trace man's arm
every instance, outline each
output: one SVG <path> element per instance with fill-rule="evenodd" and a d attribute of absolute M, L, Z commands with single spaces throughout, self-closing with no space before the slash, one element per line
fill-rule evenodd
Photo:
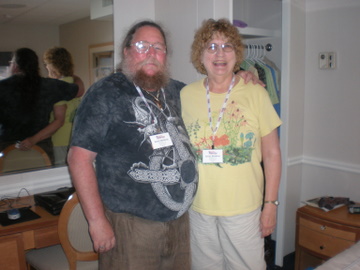
<path fill-rule="evenodd" d="M 76 84 L 77 84 L 79 89 L 77 94 L 76 97 L 82 97 L 85 92 L 85 88 L 84 84 L 82 80 L 79 76 L 75 75 L 73 75 L 75 85 Z"/>
<path fill-rule="evenodd" d="M 80 147 L 72 146 L 69 151 L 68 158 L 68 163 L 72 181 L 77 193 L 83 210 L 89 225 L 89 229 L 95 251 L 100 252 L 104 252 L 113 248 L 115 244 L 115 237 L 114 232 L 105 214 L 105 209 L 99 193 L 96 175 L 93 163 L 97 154 L 93 152 Z"/>
<path fill-rule="evenodd" d="M 279 144 L 278 132 L 276 128 L 272 132 L 262 138 L 262 151 L 264 168 L 265 176 L 265 201 L 274 201 L 278 199 L 278 191 L 280 182 L 281 170 L 281 154 Z M 261 228 L 263 237 L 270 235 L 273 231 L 275 229 L 276 223 L 277 206 L 271 203 L 265 203 L 261 216 Z"/>

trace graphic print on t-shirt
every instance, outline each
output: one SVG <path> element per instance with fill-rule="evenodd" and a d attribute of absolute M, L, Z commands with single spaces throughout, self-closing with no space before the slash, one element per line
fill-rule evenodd
<path fill-rule="evenodd" d="M 151 144 L 150 140 L 150 136 L 161 133 L 168 132 L 174 145 L 158 149 L 154 149 L 152 154 L 149 158 L 149 165 L 142 162 L 134 163 L 127 174 L 134 180 L 141 183 L 151 184 L 153 190 L 159 200 L 168 208 L 173 211 L 178 211 L 178 217 L 185 213 L 192 202 L 193 196 L 196 189 L 197 175 L 195 161 L 191 155 L 190 144 L 185 131 L 181 126 L 179 117 L 172 117 L 169 110 L 166 105 L 164 110 L 160 110 L 153 102 L 147 100 L 151 113 L 141 97 L 134 98 L 132 106 L 135 113 L 135 122 L 125 122 L 131 124 L 135 124 L 139 127 L 137 130 L 143 138 L 141 144 L 147 143 Z M 174 199 L 168 189 L 168 186 L 179 185 L 184 191 L 184 198 L 182 202 Z"/>
<path fill-rule="evenodd" d="M 254 132 L 249 128 L 247 119 L 243 111 L 239 107 L 236 101 L 231 101 L 226 108 L 221 124 L 221 128 L 214 138 L 214 143 L 212 140 L 212 134 L 201 129 L 201 126 L 206 126 L 206 130 L 210 131 L 209 122 L 205 123 L 194 122 L 187 126 L 187 130 L 193 142 L 192 147 L 197 158 L 201 163 L 202 157 L 202 149 L 211 149 L 212 145 L 217 149 L 223 149 L 224 152 L 223 157 L 223 162 L 232 165 L 236 165 L 251 162 L 251 157 L 255 147 L 256 137 Z M 219 112 L 214 112 L 212 116 L 215 120 Z M 222 166 L 218 164 L 215 166 Z"/>

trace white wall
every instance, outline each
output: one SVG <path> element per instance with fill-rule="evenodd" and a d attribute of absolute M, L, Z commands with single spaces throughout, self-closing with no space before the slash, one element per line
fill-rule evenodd
<path fill-rule="evenodd" d="M 59 31 L 58 27 L 54 26 L 34 25 L 17 25 L 19 26 L 11 25 L 4 24 L 0 26 L 0 35 L 1 39 L 0 46 L 0 51 L 8 51 L 12 52 L 19 48 L 23 47 L 27 47 L 32 49 L 36 52 L 39 57 L 40 62 L 44 51 L 50 47 L 54 46 L 59 44 Z M 41 71 L 43 76 L 47 75 L 46 69 L 41 64 Z"/>
<path fill-rule="evenodd" d="M 359 62 L 360 26 L 360 1 L 346 0 L 340 5 L 336 5 L 332 8 L 325 2 L 319 1 L 315 3 L 310 2 L 307 7 L 306 20 L 306 58 L 304 126 L 304 139 L 303 162 L 307 165 L 303 165 L 303 178 L 301 198 L 306 199 L 316 196 L 322 195 L 347 196 L 354 200 L 360 201 L 360 139 L 360 88 L 359 84 L 360 68 Z M 335 70 L 320 70 L 318 66 L 318 53 L 329 51 L 337 52 L 337 66 Z"/>
<path fill-rule="evenodd" d="M 155 20 L 155 9 L 154 0 L 132 0 L 130 6 L 129 1 L 125 0 L 117 0 L 113 2 L 114 18 L 114 41 L 115 63 L 116 65 L 120 62 L 121 56 L 119 49 L 122 41 L 126 32 L 131 25 L 138 21 L 146 19 Z"/>
<path fill-rule="evenodd" d="M 90 20 L 88 17 L 77 21 L 66 24 L 60 26 L 59 32 L 60 38 L 60 45 L 68 49 L 71 54 L 72 54 L 75 66 L 74 73 L 84 80 L 85 89 L 88 89 L 90 85 L 89 54 L 89 46 L 109 42 L 113 42 L 114 36 L 113 22 L 111 21 Z"/>
<path fill-rule="evenodd" d="M 276 256 L 276 263 L 281 266 L 282 256 L 295 251 L 295 221 L 296 209 L 303 205 L 300 201 L 319 196 L 328 195 L 349 197 L 353 200 L 360 201 L 360 139 L 360 108 L 358 104 L 360 100 L 360 93 L 357 79 L 360 75 L 359 58 L 357 54 L 357 49 L 360 42 L 360 19 L 358 15 L 360 10 L 360 2 L 356 0 L 283 0 L 283 41 L 288 43 L 283 45 L 283 56 L 282 75 L 284 79 L 282 102 L 282 119 L 285 123 L 286 128 L 281 130 L 283 138 L 282 143 L 284 165 L 280 199 L 285 205 L 279 207 L 279 217 L 277 231 L 278 239 Z M 319 70 L 318 65 L 318 53 L 326 51 L 335 51 L 337 55 L 338 65 L 335 70 Z"/>
<path fill-rule="evenodd" d="M 197 3 L 193 0 L 178 1 L 170 2 L 166 0 L 156 0 L 156 18 L 161 21 L 167 23 L 164 25 L 167 32 L 168 43 L 170 51 L 168 55 L 168 60 L 170 67 L 171 76 L 176 79 L 186 83 L 189 83 L 197 79 L 197 73 L 190 61 L 190 48 L 194 35 L 194 31 L 192 30 L 197 23 Z M 187 10 L 185 17 L 178 16 L 179 12 L 184 14 L 184 10 Z"/>

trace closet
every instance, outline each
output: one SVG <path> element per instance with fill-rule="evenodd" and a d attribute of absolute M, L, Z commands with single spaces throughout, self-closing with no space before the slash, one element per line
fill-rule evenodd
<path fill-rule="evenodd" d="M 232 18 L 234 25 L 238 26 L 239 31 L 245 40 L 244 62 L 240 65 L 242 69 L 251 71 L 257 75 L 265 84 L 271 100 L 278 114 L 281 115 L 281 108 L 280 104 L 281 92 L 281 2 L 277 1 L 251 0 L 233 0 Z"/>
<path fill-rule="evenodd" d="M 241 67 L 246 70 L 250 70 L 254 72 L 258 71 L 261 79 L 266 83 L 266 87 L 275 109 L 282 119 L 281 106 L 281 92 L 286 91 L 282 87 L 281 79 L 282 75 L 282 10 L 282 2 L 278 0 L 230 0 L 230 13 L 228 18 L 233 21 L 235 25 L 239 25 L 238 29 L 243 36 L 246 48 L 244 52 L 244 60 Z M 275 264 L 282 266 L 283 258 L 286 254 L 282 254 L 283 232 L 278 233 L 282 226 L 281 216 L 280 212 L 282 211 L 283 205 L 278 207 L 278 222 L 276 231 L 270 237 L 276 241 L 276 253 Z M 284 205 L 284 200 L 281 199 L 281 194 L 279 194 L 279 201 Z M 240 27 L 245 23 L 246 27 Z"/>

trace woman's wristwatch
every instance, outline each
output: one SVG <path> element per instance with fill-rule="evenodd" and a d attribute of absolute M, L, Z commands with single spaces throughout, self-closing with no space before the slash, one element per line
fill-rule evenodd
<path fill-rule="evenodd" d="M 279 201 L 277 200 L 273 200 L 275 201 L 264 201 L 264 204 L 269 203 L 273 204 L 277 206 L 279 205 Z"/>

